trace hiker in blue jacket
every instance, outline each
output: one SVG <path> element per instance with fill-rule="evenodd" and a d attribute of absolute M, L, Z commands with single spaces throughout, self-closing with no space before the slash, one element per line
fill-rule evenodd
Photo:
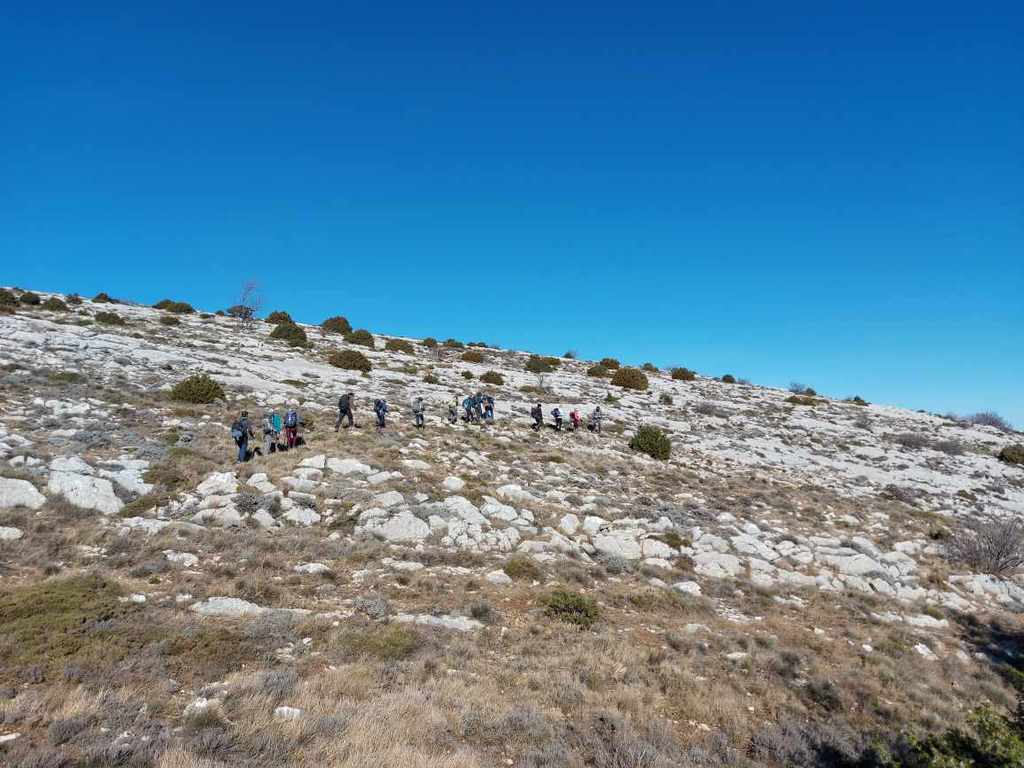
<path fill-rule="evenodd" d="M 487 422 L 493 423 L 494 419 L 494 413 L 495 399 L 489 395 L 483 396 L 484 408 L 484 417 Z"/>
<path fill-rule="evenodd" d="M 248 446 L 248 442 L 250 438 L 255 438 L 255 434 L 252 431 L 247 411 L 242 411 L 239 418 L 231 425 L 231 435 L 235 442 L 238 448 L 238 463 L 243 463 L 248 460 L 249 453 Z"/>
<path fill-rule="evenodd" d="M 388 405 L 384 399 L 377 399 L 374 404 L 374 410 L 377 416 L 377 426 L 378 432 L 382 432 L 386 426 L 386 415 L 388 411 Z"/>

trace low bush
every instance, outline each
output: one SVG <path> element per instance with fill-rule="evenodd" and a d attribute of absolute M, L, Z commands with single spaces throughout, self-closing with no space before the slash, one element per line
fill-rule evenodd
<path fill-rule="evenodd" d="M 727 374 L 722 376 L 720 380 L 723 383 L 729 384 L 733 384 L 738 383 L 736 379 L 732 374 Z"/>
<path fill-rule="evenodd" d="M 358 329 L 345 335 L 344 338 L 347 343 L 371 348 L 375 348 L 375 341 L 373 336 L 368 330 L 362 329 Z"/>
<path fill-rule="evenodd" d="M 430 337 L 426 337 L 421 341 L 421 345 L 429 349 L 434 349 L 438 347 L 438 342 L 436 338 Z"/>
<path fill-rule="evenodd" d="M 963 455 L 965 451 L 963 444 L 956 440 L 939 440 L 931 444 L 932 449 L 945 454 L 953 456 Z"/>
<path fill-rule="evenodd" d="M 1004 432 L 1013 432 L 1013 427 L 1009 422 L 997 413 L 990 411 L 984 411 L 968 416 L 967 419 L 970 423 L 981 426 L 990 426 Z"/>
<path fill-rule="evenodd" d="M 440 380 L 432 373 L 428 372 L 424 376 L 422 380 L 424 383 L 431 384 L 440 384 Z"/>
<path fill-rule="evenodd" d="M 115 299 L 114 299 L 104 292 L 99 292 L 92 300 L 93 303 L 120 303 Z"/>
<path fill-rule="evenodd" d="M 288 312 L 278 310 L 270 313 L 266 318 L 266 323 L 275 325 L 283 323 L 290 323 L 294 324 L 294 321 Z"/>
<path fill-rule="evenodd" d="M 385 350 L 408 354 L 415 354 L 415 349 L 411 342 L 401 339 L 392 338 L 387 341 L 385 345 Z"/>
<path fill-rule="evenodd" d="M 659 428 L 649 425 L 641 425 L 629 443 L 630 448 L 659 460 L 666 460 L 670 457 L 671 449 L 671 442 L 668 436 Z"/>
<path fill-rule="evenodd" d="M 373 627 L 362 630 L 355 629 L 345 632 L 340 639 L 340 644 L 349 656 L 361 657 L 365 656 L 388 661 L 396 661 L 407 657 L 416 651 L 422 644 L 422 639 L 418 633 L 400 624 L 390 624 L 380 627 Z"/>
<path fill-rule="evenodd" d="M 321 323 L 321 327 L 325 332 L 334 333 L 344 335 L 352 332 L 352 328 L 348 320 L 342 316 L 334 316 L 326 319 Z"/>
<path fill-rule="evenodd" d="M 930 446 L 930 442 L 929 438 L 921 434 L 907 432 L 909 433 L 899 433 L 892 435 L 891 439 L 895 443 L 907 449 L 916 450 Z"/>
<path fill-rule="evenodd" d="M 679 381 L 692 381 L 696 379 L 696 373 L 685 367 L 676 367 L 671 370 L 671 379 Z"/>
<path fill-rule="evenodd" d="M 504 379 L 502 375 L 496 371 L 490 370 L 481 375 L 480 380 L 483 383 L 499 386 L 504 385 Z"/>
<path fill-rule="evenodd" d="M 815 398 L 815 397 L 807 395 L 791 395 L 786 398 L 785 402 L 793 405 L 804 406 L 815 406 L 821 403 L 822 401 Z"/>
<path fill-rule="evenodd" d="M 1017 445 L 1006 446 L 999 452 L 998 457 L 1001 461 L 1011 464 L 1020 465 L 1024 465 L 1024 444 L 1015 444 Z"/>
<path fill-rule="evenodd" d="M 69 307 L 60 298 L 54 297 L 50 297 L 42 303 L 41 308 L 48 311 L 63 312 L 69 311 Z"/>
<path fill-rule="evenodd" d="M 481 352 L 474 350 L 468 350 L 462 354 L 461 359 L 463 362 L 474 363 L 480 363 L 484 362 L 484 357 Z"/>
<path fill-rule="evenodd" d="M 76 293 L 72 293 L 66 297 L 66 302 L 70 305 L 77 306 L 82 304 L 82 298 Z"/>
<path fill-rule="evenodd" d="M 284 341 L 294 347 L 303 347 L 309 345 L 307 335 L 303 329 L 291 321 L 278 323 L 270 335 L 270 338 Z"/>
<path fill-rule="evenodd" d="M 610 370 L 599 364 L 595 364 L 587 369 L 587 375 L 591 377 L 600 378 L 607 378 L 610 374 Z"/>
<path fill-rule="evenodd" d="M 659 397 L 659 403 L 663 405 L 673 405 L 673 400 L 672 396 L 667 393 L 662 393 Z"/>
<path fill-rule="evenodd" d="M 17 314 L 14 306 L 9 305 L 0 303 L 0 315 L 12 315 Z"/>
<path fill-rule="evenodd" d="M 563 353 L 563 358 L 572 360 L 576 360 L 578 358 L 578 354 L 575 350 L 571 349 Z"/>
<path fill-rule="evenodd" d="M 845 402 L 852 404 L 863 406 L 867 406 L 870 404 L 858 395 L 848 398 Z"/>
<path fill-rule="evenodd" d="M 195 404 L 206 404 L 225 399 L 225 393 L 221 385 L 207 374 L 197 374 L 187 378 L 175 385 L 170 394 L 171 400 Z"/>
<path fill-rule="evenodd" d="M 791 393 L 801 395 L 816 396 L 816 391 L 812 388 L 799 382 L 791 382 L 788 388 Z"/>
<path fill-rule="evenodd" d="M 122 326 L 126 324 L 124 319 L 116 313 L 106 311 L 97 313 L 94 317 L 94 321 L 101 324 Z"/>
<path fill-rule="evenodd" d="M 167 326 L 175 326 L 180 325 L 180 320 L 172 315 L 164 315 L 159 318 L 160 324 Z"/>
<path fill-rule="evenodd" d="M 577 626 L 582 629 L 588 629 L 596 623 L 600 616 L 599 608 L 595 600 L 584 595 L 563 590 L 555 590 L 542 599 L 545 615 Z"/>
<path fill-rule="evenodd" d="M 611 379 L 613 385 L 628 389 L 643 391 L 647 389 L 649 385 L 647 377 L 640 369 L 626 367 L 617 369 Z"/>
<path fill-rule="evenodd" d="M 1015 718 L 1006 717 L 987 704 L 973 710 L 967 718 L 966 727 L 951 728 L 940 734 L 932 734 L 922 739 L 912 738 L 899 750 L 898 762 L 893 764 L 898 768 L 1011 768 L 1024 765 L 1024 724 L 1021 717 L 1022 706 L 1018 703 L 1018 712 Z"/>
<path fill-rule="evenodd" d="M 255 313 L 254 307 L 240 304 L 231 306 L 225 311 L 218 311 L 217 315 L 225 315 L 229 317 L 245 321 L 253 320 Z"/>
<path fill-rule="evenodd" d="M 12 292 L 6 289 L 0 289 L 0 305 L 13 306 L 18 305 L 18 299 Z"/>
<path fill-rule="evenodd" d="M 443 342 L 443 346 L 448 348 L 461 349 L 465 348 L 465 344 L 453 338 L 449 338 Z"/>
<path fill-rule="evenodd" d="M 524 366 L 525 370 L 532 373 L 549 373 L 555 369 L 546 358 L 536 355 L 531 355 Z"/>
<path fill-rule="evenodd" d="M 612 370 L 620 368 L 620 362 L 615 358 L 607 357 L 600 360 L 600 364 L 607 369 Z"/>
<path fill-rule="evenodd" d="M 536 561 L 529 557 L 522 555 L 515 555 L 507 559 L 503 567 L 504 572 L 511 578 L 516 580 L 531 581 L 538 581 L 542 579 L 543 573 Z"/>
<path fill-rule="evenodd" d="M 1024 522 L 1012 519 L 965 523 L 954 530 L 946 543 L 945 551 L 947 558 L 956 563 L 962 564 L 977 572 L 999 576 L 1016 572 L 1024 565 Z"/>
<path fill-rule="evenodd" d="M 346 370 L 356 370 L 364 372 L 369 372 L 372 368 L 371 361 L 362 353 L 356 350 L 337 350 L 328 355 L 328 363 L 335 367 Z"/>
<path fill-rule="evenodd" d="M 646 362 L 641 365 L 641 370 L 651 373 L 657 373 L 659 369 L 652 363 Z"/>
<path fill-rule="evenodd" d="M 154 304 L 154 308 L 171 312 L 175 314 L 190 314 L 195 312 L 194 308 L 186 302 L 174 301 L 170 299 L 165 299 Z"/>
<path fill-rule="evenodd" d="M 20 302 L 23 304 L 31 306 L 39 306 L 42 302 L 41 298 L 35 293 L 30 291 L 26 291 L 21 294 L 19 298 Z"/>
<path fill-rule="evenodd" d="M 471 371 L 465 370 L 461 372 L 462 378 L 466 380 L 470 380 L 474 379 L 474 375 Z"/>

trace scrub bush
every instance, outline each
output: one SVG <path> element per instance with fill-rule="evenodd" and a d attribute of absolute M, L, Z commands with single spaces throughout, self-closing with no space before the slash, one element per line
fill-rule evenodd
<path fill-rule="evenodd" d="M 374 338 L 370 332 L 364 329 L 358 329 L 345 335 L 344 338 L 347 343 L 372 348 L 375 346 Z"/>
<path fill-rule="evenodd" d="M 171 391 L 170 396 L 172 400 L 195 404 L 206 404 L 225 399 L 225 394 L 222 386 L 207 374 L 198 374 L 189 377 L 178 383 Z"/>
<path fill-rule="evenodd" d="M 635 390 L 643 391 L 647 389 L 649 385 L 647 377 L 640 369 L 626 367 L 616 370 L 611 380 L 612 385 Z"/>
<path fill-rule="evenodd" d="M 334 316 L 324 320 L 321 324 L 322 330 L 329 333 L 346 334 L 351 333 L 352 328 L 348 320 L 342 316 Z"/>
<path fill-rule="evenodd" d="M 663 431 L 656 427 L 648 425 L 641 425 L 628 445 L 632 449 L 638 451 L 658 460 L 668 460 L 671 450 L 671 441 Z"/>
<path fill-rule="evenodd" d="M 350 370 L 358 370 L 364 372 L 368 372 L 372 369 L 372 365 L 369 359 L 361 352 L 354 350 L 342 350 L 332 352 L 328 358 L 328 363 L 333 366 L 341 369 Z"/>

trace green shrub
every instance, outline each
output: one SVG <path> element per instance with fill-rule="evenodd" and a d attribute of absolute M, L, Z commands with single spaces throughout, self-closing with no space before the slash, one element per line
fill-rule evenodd
<path fill-rule="evenodd" d="M 276 325 L 283 323 L 288 323 L 295 324 L 289 313 L 280 310 L 271 312 L 267 317 L 265 322 Z"/>
<path fill-rule="evenodd" d="M 206 404 L 225 399 L 225 394 L 222 386 L 207 374 L 198 374 L 189 377 L 178 383 L 171 391 L 170 396 L 172 400 L 195 404 Z"/>
<path fill-rule="evenodd" d="M 545 615 L 577 626 L 582 629 L 588 629 L 599 619 L 600 613 L 599 608 L 595 600 L 584 595 L 563 590 L 555 590 L 544 598 Z"/>
<path fill-rule="evenodd" d="M 1024 764 L 1024 729 L 1019 717 L 1013 719 L 1001 714 L 986 704 L 976 709 L 968 716 L 966 728 L 951 728 L 940 734 L 933 734 L 921 739 L 911 738 L 908 747 L 895 765 L 899 768 L 1016 768 Z"/>
<path fill-rule="evenodd" d="M 481 363 L 484 361 L 484 357 L 481 352 L 474 350 L 468 350 L 462 354 L 461 359 L 463 362 L 474 363 Z"/>
<path fill-rule="evenodd" d="M 424 376 L 422 380 L 424 383 L 431 384 L 440 384 L 440 380 L 432 373 L 428 372 Z"/>
<path fill-rule="evenodd" d="M 337 350 L 328 355 L 328 363 L 333 366 L 341 369 L 368 372 L 372 369 L 372 365 L 369 359 L 362 353 L 356 350 Z"/>
<path fill-rule="evenodd" d="M 115 313 L 105 311 L 97 313 L 94 317 L 94 321 L 101 324 L 122 326 L 125 325 L 125 320 L 120 316 Z"/>
<path fill-rule="evenodd" d="M 423 643 L 420 634 L 400 624 L 388 624 L 384 626 L 349 630 L 340 637 L 340 645 L 349 655 L 358 657 L 367 656 L 382 660 L 396 661 L 411 655 Z"/>
<path fill-rule="evenodd" d="M 0 289 L 0 305 L 13 306 L 18 304 L 18 299 L 12 292 L 6 289 Z"/>
<path fill-rule="evenodd" d="M 321 328 L 326 332 L 344 335 L 352 332 L 352 328 L 348 320 L 342 316 L 334 316 L 324 320 L 321 324 Z"/>
<path fill-rule="evenodd" d="M 492 385 L 500 386 L 504 384 L 504 379 L 502 375 L 496 371 L 490 370 L 481 375 L 480 380 L 481 382 Z"/>
<path fill-rule="evenodd" d="M 575 350 L 571 349 L 563 353 L 563 358 L 572 360 L 576 360 L 578 358 L 578 354 Z"/>
<path fill-rule="evenodd" d="M 649 384 L 647 377 L 640 369 L 626 367 L 616 370 L 611 380 L 613 385 L 629 389 L 644 391 L 648 388 Z"/>
<path fill-rule="evenodd" d="M 551 372 L 555 369 L 551 364 L 548 359 L 537 355 L 531 355 L 525 365 L 525 370 L 532 373 L 547 373 Z"/>
<path fill-rule="evenodd" d="M 51 297 L 42 303 L 41 308 L 48 311 L 63 312 L 69 311 L 68 306 L 59 298 L 55 297 Z"/>
<path fill-rule="evenodd" d="M 692 381 L 696 379 L 696 373 L 685 367 L 676 367 L 671 370 L 671 379 L 679 381 Z"/>
<path fill-rule="evenodd" d="M 463 343 L 453 338 L 449 338 L 442 343 L 444 347 L 459 349 L 463 349 L 465 346 Z"/>
<path fill-rule="evenodd" d="M 15 308 L 11 305 L 0 303 L 0 315 L 12 315 L 17 314 Z"/>
<path fill-rule="evenodd" d="M 190 314 L 195 312 L 194 308 L 186 302 L 174 301 L 170 299 L 165 299 L 154 304 L 154 308 L 171 312 L 175 314 Z"/>
<path fill-rule="evenodd" d="M 159 318 L 159 322 L 163 325 L 168 326 L 175 326 L 180 325 L 180 320 L 172 315 L 164 315 Z"/>
<path fill-rule="evenodd" d="M 651 373 L 657 373 L 659 369 L 652 363 L 646 362 L 641 365 L 641 370 Z"/>
<path fill-rule="evenodd" d="M 673 405 L 673 400 L 672 396 L 667 393 L 662 393 L 659 397 L 659 403 L 663 405 Z"/>
<path fill-rule="evenodd" d="M 727 374 L 722 376 L 720 380 L 722 383 L 731 384 L 736 384 L 736 379 L 732 374 Z"/>
<path fill-rule="evenodd" d="M 668 460 L 671 450 L 671 442 L 668 436 L 660 429 L 650 425 L 641 425 L 628 445 L 632 449 L 638 451 L 658 460 Z"/>
<path fill-rule="evenodd" d="M 1020 465 L 1024 465 L 1024 443 L 1005 447 L 999 452 L 998 457 L 1000 460 L 1010 464 Z"/>
<path fill-rule="evenodd" d="M 375 343 L 374 338 L 370 332 L 364 329 L 358 329 L 345 335 L 344 338 L 347 343 L 371 348 L 375 348 Z"/>
<path fill-rule="evenodd" d="M 466 380 L 470 380 L 474 379 L 474 375 L 471 371 L 465 370 L 461 372 L 462 379 L 463 378 Z"/>
<path fill-rule="evenodd" d="M 287 342 L 290 346 L 297 347 L 307 346 L 309 342 L 306 334 L 304 330 L 293 322 L 282 322 L 274 328 L 269 337 Z"/>
<path fill-rule="evenodd" d="M 412 344 L 408 341 L 401 339 L 393 339 L 388 340 L 385 345 L 386 350 L 398 352 L 406 354 L 414 354 L 415 350 Z"/>
<path fill-rule="evenodd" d="M 19 299 L 22 304 L 33 306 L 37 306 L 41 304 L 41 298 L 35 292 L 27 291 L 22 293 Z"/>
<path fill-rule="evenodd" d="M 76 293 L 72 293 L 66 297 L 66 302 L 70 305 L 77 306 L 82 304 L 82 300 L 80 296 Z"/>
<path fill-rule="evenodd" d="M 855 396 L 848 398 L 845 402 L 862 406 L 868 406 L 869 404 L 868 402 L 859 396 Z"/>
<path fill-rule="evenodd" d="M 99 292 L 92 300 L 93 303 L 119 303 L 118 301 L 112 298 L 105 292 Z"/>
<path fill-rule="evenodd" d="M 600 364 L 596 364 L 587 369 L 587 375 L 591 377 L 600 378 L 607 378 L 610 374 L 610 370 Z"/>
<path fill-rule="evenodd" d="M 791 395 L 784 401 L 792 405 L 805 406 L 815 406 L 821 403 L 822 401 L 807 395 Z"/>
<path fill-rule="evenodd" d="M 538 581 L 542 579 L 543 573 L 541 569 L 535 560 L 527 556 L 521 555 L 514 555 L 507 559 L 503 567 L 504 572 L 511 578 L 516 580 L 531 581 Z"/>
<path fill-rule="evenodd" d="M 620 368 L 620 363 L 617 359 L 609 357 L 605 357 L 600 361 L 600 365 L 610 370 L 614 370 Z"/>
<path fill-rule="evenodd" d="M 433 349 L 438 347 L 438 342 L 436 338 L 430 337 L 426 337 L 421 341 L 421 345 L 429 349 Z"/>

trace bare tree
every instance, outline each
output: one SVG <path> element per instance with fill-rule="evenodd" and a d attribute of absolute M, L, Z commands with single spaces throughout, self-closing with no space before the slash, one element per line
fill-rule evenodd
<path fill-rule="evenodd" d="M 968 523 L 957 529 L 946 544 L 946 554 L 951 561 L 965 565 L 975 571 L 998 576 L 1015 572 L 1024 566 L 1024 524 L 1014 519 Z"/>
<path fill-rule="evenodd" d="M 251 280 L 244 282 L 238 303 L 227 310 L 227 314 L 240 320 L 244 328 L 248 329 L 254 323 L 262 305 L 262 299 L 259 293 L 259 287 L 256 281 Z"/>

